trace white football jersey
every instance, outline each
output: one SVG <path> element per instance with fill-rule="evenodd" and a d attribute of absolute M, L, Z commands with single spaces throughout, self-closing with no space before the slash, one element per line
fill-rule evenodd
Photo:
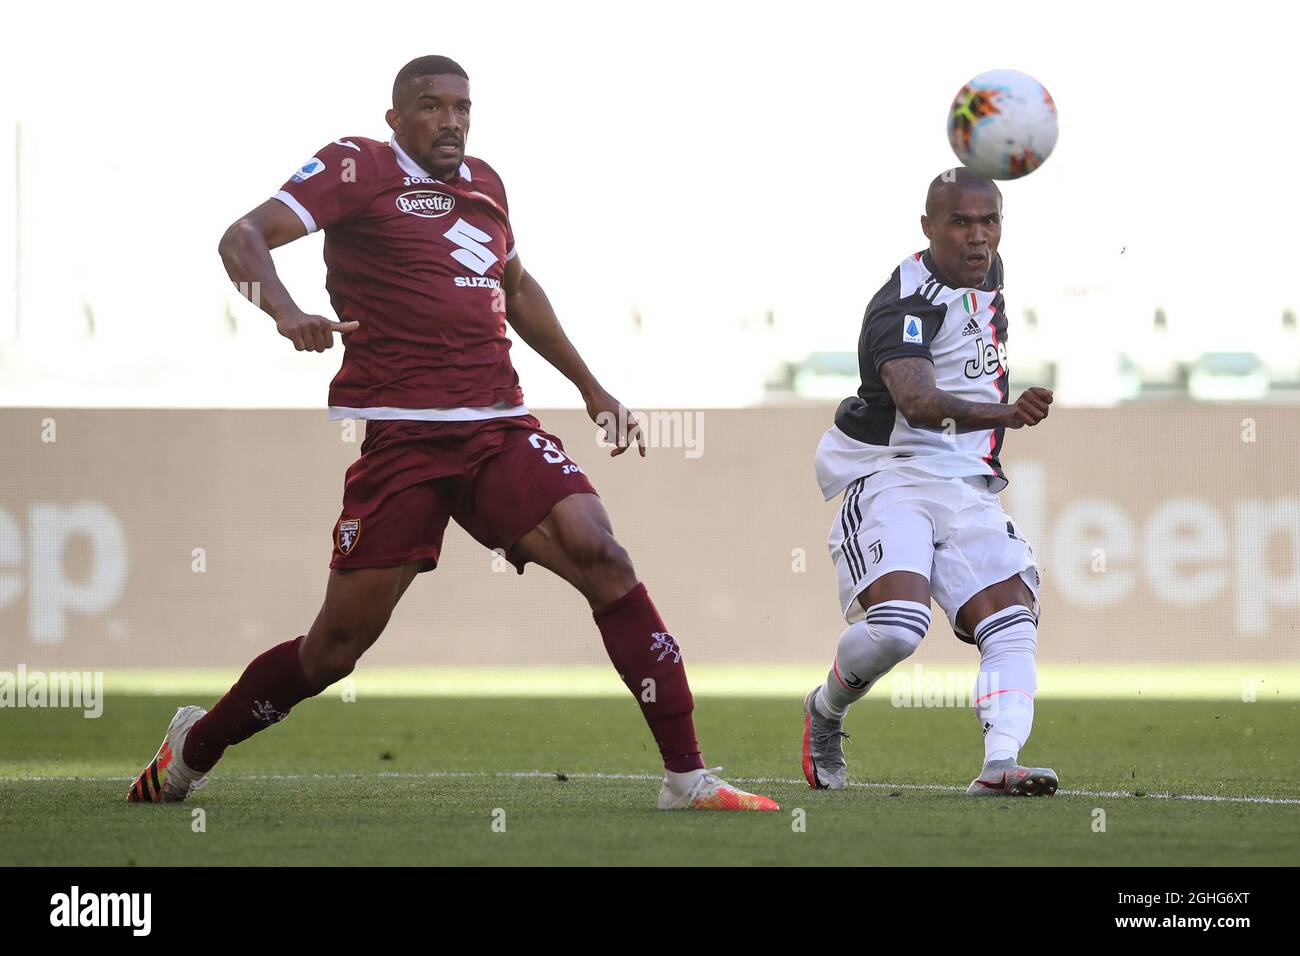
<path fill-rule="evenodd" d="M 817 451 L 816 465 L 819 483 L 828 501 L 855 480 L 884 470 L 910 469 L 938 477 L 989 476 L 990 491 L 997 492 L 1007 485 L 999 460 L 1003 428 L 969 431 L 911 426 L 896 407 L 880 376 L 881 364 L 893 358 L 916 356 L 933 361 L 937 388 L 971 402 L 1007 403 L 1007 333 L 1001 256 L 997 256 L 983 288 L 953 287 L 936 274 L 928 251 L 906 258 L 868 304 L 859 340 L 860 389 L 837 408 L 834 426 L 825 433 Z"/>

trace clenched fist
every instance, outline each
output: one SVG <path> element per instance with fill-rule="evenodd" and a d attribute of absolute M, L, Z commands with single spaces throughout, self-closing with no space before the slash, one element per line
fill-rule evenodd
<path fill-rule="evenodd" d="M 1005 423 L 1006 427 L 1017 428 L 1036 425 L 1048 416 L 1053 397 L 1052 390 L 1040 387 L 1031 387 L 1022 393 L 1013 405 L 1008 406 L 1008 419 Z"/>

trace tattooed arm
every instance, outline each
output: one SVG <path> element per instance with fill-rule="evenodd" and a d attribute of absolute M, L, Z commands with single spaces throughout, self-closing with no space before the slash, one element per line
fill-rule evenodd
<path fill-rule="evenodd" d="M 1003 427 L 1016 428 L 1035 425 L 1047 417 L 1052 399 L 1051 390 L 1034 386 L 1024 392 L 1013 405 L 966 401 L 937 388 L 932 361 L 918 357 L 901 357 L 884 362 L 880 370 L 883 381 L 894 402 L 909 424 L 915 427 L 942 428 L 948 422 L 955 423 L 958 432 Z"/>

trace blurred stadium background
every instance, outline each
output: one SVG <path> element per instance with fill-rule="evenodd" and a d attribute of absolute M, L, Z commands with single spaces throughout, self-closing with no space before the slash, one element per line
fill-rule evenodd
<path fill-rule="evenodd" d="M 943 135 L 944 108 L 963 80 L 989 67 L 1014 66 L 1044 81 L 1063 115 L 1058 151 L 1037 174 L 1004 187 L 1012 386 L 1050 385 L 1059 403 L 1044 427 L 1007 433 L 1005 503 L 1033 541 L 1044 571 L 1043 661 L 1079 667 L 1181 665 L 1165 689 L 1235 695 L 1246 672 L 1223 665 L 1294 664 L 1300 651 L 1300 504 L 1295 481 L 1300 414 L 1300 336 L 1290 264 L 1300 259 L 1293 166 L 1300 130 L 1286 119 L 1292 13 L 1246 2 L 1231 29 L 1184 6 L 1099 4 L 1086 17 L 1040 9 L 970 30 L 968 7 L 940 2 L 925 12 L 827 5 L 827 17 L 790 17 L 778 6 L 669 4 L 634 14 L 594 4 L 494 5 L 491 25 L 461 18 L 447 31 L 379 3 L 345 28 L 324 10 L 240 5 L 183 14 L 161 6 L 129 23 L 104 8 L 73 5 L 78 31 L 61 29 L 70 14 L 25 10 L 6 57 L 0 135 L 0 422 L 5 464 L 0 501 L 0 666 L 107 668 L 110 679 L 154 668 L 221 668 L 213 688 L 260 649 L 306 629 L 320 601 L 343 475 L 363 435 L 324 418 L 325 391 L 341 353 L 297 354 L 226 281 L 215 246 L 228 222 L 267 197 L 319 146 L 343 135 L 388 136 L 383 120 L 393 73 L 415 54 L 447 52 L 469 69 L 476 104 L 469 148 L 503 173 L 522 258 L 547 289 L 569 333 L 607 386 L 632 408 L 663 413 L 663 440 L 647 460 L 606 460 L 567 383 L 522 344 L 514 349 L 527 400 L 592 474 L 640 571 L 694 663 L 743 667 L 717 673 L 712 688 L 805 687 L 824 665 L 840 629 L 824 540 L 835 505 L 819 501 L 811 455 L 837 401 L 857 388 L 855 346 L 864 304 L 901 258 L 924 244 L 917 221 L 926 182 L 953 161 Z M 417 582 L 367 663 L 408 667 L 574 667 L 537 684 L 573 691 L 608 665 L 582 600 L 534 567 L 521 581 L 453 528 L 442 568 Z M 317 235 L 275 253 L 283 279 L 304 308 L 329 312 Z M 938 622 L 918 660 L 976 664 Z M 609 674 L 596 687 L 622 692 Z"/>

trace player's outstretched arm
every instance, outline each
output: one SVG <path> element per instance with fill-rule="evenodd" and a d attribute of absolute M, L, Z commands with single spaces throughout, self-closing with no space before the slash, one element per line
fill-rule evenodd
<path fill-rule="evenodd" d="M 638 423 L 623 405 L 601 386 L 565 333 L 543 289 L 524 268 L 517 255 L 507 261 L 505 276 L 506 314 L 509 324 L 529 346 L 569 379 L 580 391 L 590 417 L 606 431 L 607 438 L 614 447 L 610 454 L 617 457 L 635 444 L 641 455 L 645 455 L 644 439 Z"/>
<path fill-rule="evenodd" d="M 294 302 L 276 272 L 270 250 L 306 235 L 306 228 L 296 214 L 279 200 L 271 199 L 254 209 L 231 225 L 222 237 L 218 249 L 229 277 L 247 298 L 276 320 L 278 331 L 293 342 L 297 350 L 323 351 L 333 345 L 333 333 L 353 332 L 358 326 L 357 322 L 336 322 L 326 317 L 304 313 Z"/>
<path fill-rule="evenodd" d="M 969 402 L 937 388 L 932 361 L 918 357 L 902 357 L 887 361 L 880 368 L 882 379 L 894 402 L 911 426 L 941 428 L 951 423 L 960 431 L 979 430 L 999 427 L 1018 428 L 1026 425 L 1033 426 L 1047 417 L 1053 396 L 1050 390 L 1034 386 L 1024 392 L 1013 405 Z"/>

